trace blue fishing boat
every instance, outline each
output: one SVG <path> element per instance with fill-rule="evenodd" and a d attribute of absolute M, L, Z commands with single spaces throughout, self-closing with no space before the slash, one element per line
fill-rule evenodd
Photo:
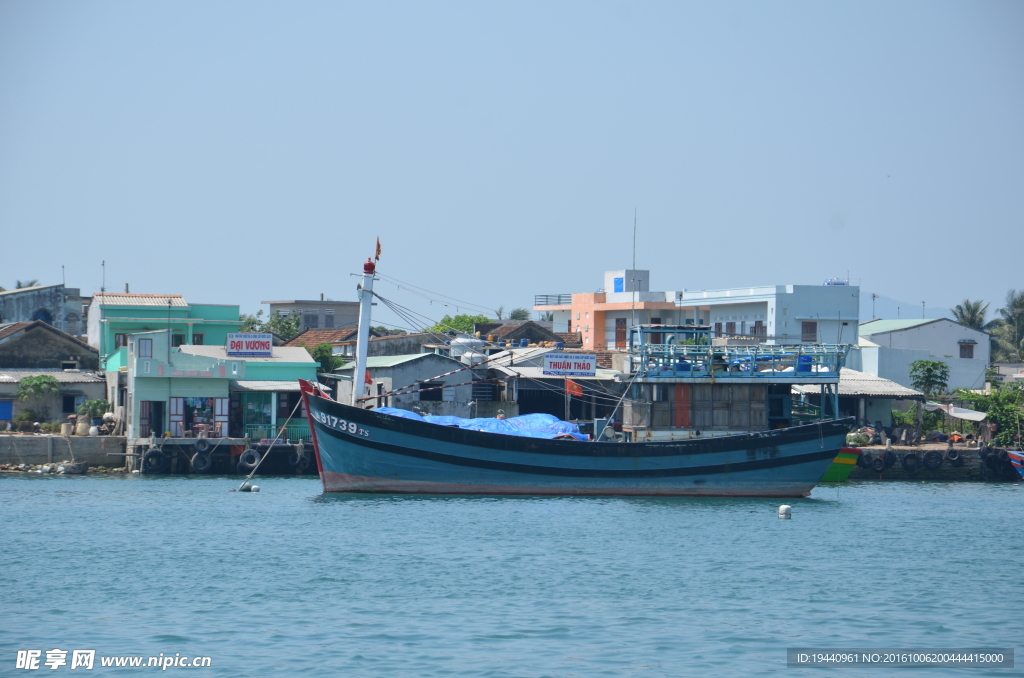
<path fill-rule="evenodd" d="M 781 430 L 680 441 L 652 442 L 582 442 L 577 440 L 533 438 L 445 426 L 343 404 L 330 399 L 314 383 L 303 381 L 301 385 L 310 419 L 318 467 L 325 492 L 425 493 L 564 495 L 723 496 L 805 497 L 830 467 L 850 428 L 849 420 L 826 421 Z"/>
<path fill-rule="evenodd" d="M 1018 450 L 1008 450 L 1007 452 L 1008 458 L 1011 464 L 1023 480 L 1024 478 L 1024 451 Z"/>
<path fill-rule="evenodd" d="M 634 328 L 623 422 L 623 439 L 587 438 L 557 425 L 543 432 L 526 425 L 490 427 L 471 422 L 436 421 L 407 412 L 366 409 L 352 388 L 352 404 L 335 401 L 316 382 L 300 381 L 324 492 L 421 493 L 512 495 L 739 496 L 806 497 L 833 464 L 854 418 L 824 417 L 830 394 L 836 414 L 839 370 L 848 347 L 713 346 L 701 328 L 656 326 Z M 786 426 L 772 420 L 774 393 L 795 383 L 820 383 L 822 398 L 817 421 L 800 421 L 794 408 L 784 408 Z M 367 261 L 359 291 L 361 305 L 354 380 L 364 375 L 374 263 Z M 726 409 L 717 407 L 724 396 Z"/>

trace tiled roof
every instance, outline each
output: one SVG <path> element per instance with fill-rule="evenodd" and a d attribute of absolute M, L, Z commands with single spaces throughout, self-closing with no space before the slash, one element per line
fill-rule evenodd
<path fill-rule="evenodd" d="M 295 337 L 284 344 L 284 346 L 293 347 L 303 345 L 312 349 L 323 343 L 332 343 L 346 341 L 352 339 L 353 341 L 359 329 L 348 327 L 346 328 L 320 329 L 307 329 Z"/>
<path fill-rule="evenodd" d="M 583 341 L 582 337 L 582 333 L 574 332 L 556 332 L 555 334 L 561 338 L 566 345 L 574 344 L 578 345 L 582 345 Z"/>
<path fill-rule="evenodd" d="M 251 357 L 237 358 L 248 363 L 259 362 L 302 362 L 315 363 L 309 352 L 304 347 L 274 346 L 272 357 Z M 227 356 L 226 346 L 204 345 L 183 345 L 179 347 L 179 352 L 225 360 L 229 360 L 234 358 Z"/>
<path fill-rule="evenodd" d="M 30 324 L 29 322 L 18 322 L 14 323 L 11 323 L 0 325 L 0 339 L 16 332 Z"/>
<path fill-rule="evenodd" d="M 567 347 L 564 352 L 571 353 L 593 354 L 597 356 L 597 365 L 599 368 L 612 369 L 612 355 L 615 353 L 621 353 L 624 351 L 594 350 L 590 350 L 583 348 Z"/>
<path fill-rule="evenodd" d="M 913 389 L 905 387 L 893 381 L 845 367 L 841 368 L 838 391 L 840 396 L 859 396 L 885 398 L 924 398 L 923 394 Z M 793 393 L 813 395 L 820 395 L 820 387 L 816 385 L 794 385 L 792 389 Z"/>
<path fill-rule="evenodd" d="M 0 325 L 0 340 L 27 329 L 34 327 L 40 327 L 45 330 L 61 336 L 65 339 L 80 345 L 82 349 L 96 354 L 97 350 L 77 337 L 62 331 L 40 320 L 36 320 Z"/>
<path fill-rule="evenodd" d="M 61 383 L 88 383 L 105 382 L 105 377 L 93 372 L 86 371 L 38 370 L 10 370 L 2 369 L 0 373 L 0 383 L 16 383 L 25 378 L 43 375 L 50 376 Z"/>
<path fill-rule="evenodd" d="M 172 307 L 188 307 L 187 303 L 180 294 L 147 294 L 125 293 L 98 293 L 93 296 L 101 306 L 154 306 L 167 307 L 169 302 Z"/>

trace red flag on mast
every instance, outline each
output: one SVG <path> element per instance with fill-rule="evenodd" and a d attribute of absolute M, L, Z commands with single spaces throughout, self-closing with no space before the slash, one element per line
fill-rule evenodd
<path fill-rule="evenodd" d="M 375 255 L 374 260 L 378 261 L 380 257 L 382 251 L 380 242 L 379 237 L 377 237 Z"/>
<path fill-rule="evenodd" d="M 570 395 L 579 397 L 583 397 L 584 393 L 582 388 L 580 384 L 570 379 L 566 378 L 565 383 L 565 388 L 566 392 Z"/>

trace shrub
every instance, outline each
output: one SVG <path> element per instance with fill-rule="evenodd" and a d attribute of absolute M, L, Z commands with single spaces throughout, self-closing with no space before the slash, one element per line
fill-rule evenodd
<path fill-rule="evenodd" d="M 102 417 L 108 410 L 109 406 L 109 402 L 105 399 L 85 400 L 80 406 L 78 410 L 78 414 L 92 418 Z"/>

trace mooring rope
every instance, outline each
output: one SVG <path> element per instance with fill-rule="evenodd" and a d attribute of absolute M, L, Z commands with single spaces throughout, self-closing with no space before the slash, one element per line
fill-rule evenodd
<path fill-rule="evenodd" d="M 302 399 L 301 398 L 297 401 L 295 406 L 283 425 L 279 429 L 277 435 L 274 440 L 270 445 L 270 448 L 277 443 L 281 436 L 283 431 L 286 430 L 288 424 L 302 403 Z M 263 460 L 269 456 L 270 449 L 268 448 L 267 453 L 260 456 L 259 460 L 250 473 L 241 484 L 238 489 L 240 491 L 245 487 L 248 482 L 254 475 Z"/>

